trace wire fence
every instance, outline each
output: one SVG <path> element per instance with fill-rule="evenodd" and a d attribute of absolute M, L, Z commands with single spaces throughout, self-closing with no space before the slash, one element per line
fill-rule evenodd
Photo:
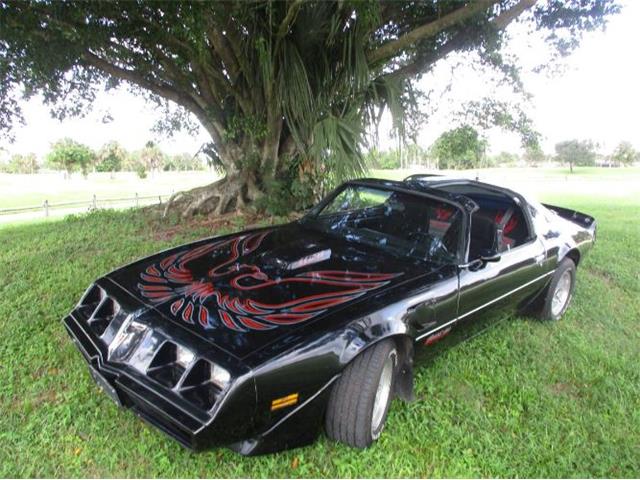
<path fill-rule="evenodd" d="M 91 200 L 85 201 L 77 201 L 54 203 L 50 203 L 46 198 L 42 204 L 15 208 L 4 208 L 0 209 L 0 216 L 7 216 L 42 212 L 43 217 L 49 217 L 56 210 L 79 210 L 85 208 L 88 210 L 94 210 L 100 208 L 114 208 L 118 207 L 123 208 L 127 206 L 135 207 L 152 205 L 153 204 L 161 204 L 169 199 L 171 194 L 148 195 L 142 196 L 135 193 L 133 197 L 111 198 L 99 198 L 94 194 Z"/>

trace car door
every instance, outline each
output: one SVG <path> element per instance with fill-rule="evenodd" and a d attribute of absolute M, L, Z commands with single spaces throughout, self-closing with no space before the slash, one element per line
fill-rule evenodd
<path fill-rule="evenodd" d="M 501 252 L 499 261 L 487 262 L 481 265 L 462 267 L 459 273 L 459 294 L 458 319 L 463 319 L 490 308 L 498 308 L 516 305 L 539 290 L 552 272 L 549 271 L 548 262 L 545 261 L 547 254 L 544 244 L 535 233 L 532 223 L 525 209 L 521 209 L 522 214 L 526 215 L 527 225 L 530 240 L 523 244 Z"/>

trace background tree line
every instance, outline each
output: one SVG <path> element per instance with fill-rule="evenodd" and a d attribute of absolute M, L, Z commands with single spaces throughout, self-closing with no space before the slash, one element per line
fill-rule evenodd
<path fill-rule="evenodd" d="M 205 164 L 200 154 L 193 155 L 188 153 L 182 153 L 171 155 L 164 152 L 153 142 L 147 142 L 143 148 L 135 151 L 129 151 L 116 141 L 107 142 L 96 151 L 87 146 L 70 138 L 64 138 L 52 144 L 49 151 L 40 163 L 35 153 L 15 154 L 0 162 L 0 171 L 7 173 L 21 173 L 26 174 L 37 173 L 42 167 L 53 170 L 64 171 L 67 176 L 75 172 L 80 172 L 85 175 L 92 171 L 103 172 L 135 171 L 140 178 L 145 178 L 150 172 L 161 171 L 205 170 Z"/>
<path fill-rule="evenodd" d="M 598 151 L 599 145 L 591 140 L 567 140 L 555 144 L 555 155 L 548 155 L 537 146 L 527 147 L 521 154 L 504 151 L 489 156 L 486 152 L 489 142 L 471 126 L 466 125 L 445 132 L 427 149 L 415 144 L 409 144 L 382 151 L 375 148 L 368 151 L 365 160 L 368 167 L 378 169 L 396 169 L 419 165 L 429 169 L 462 169 L 519 166 L 539 166 L 545 163 L 554 162 L 569 166 L 571 170 L 576 166 L 627 166 L 640 161 L 640 154 L 629 141 L 622 141 L 608 156 Z M 38 172 L 42 167 L 53 170 L 64 171 L 67 175 L 80 171 L 84 176 L 91 171 L 104 172 L 135 171 L 141 179 L 155 171 L 182 171 L 205 170 L 205 163 L 199 154 L 182 153 L 171 155 L 164 152 L 154 143 L 150 141 L 141 150 L 129 151 L 116 141 L 107 142 L 97 151 L 68 137 L 54 143 L 41 163 L 34 153 L 15 154 L 0 161 L 0 172 L 30 174 Z"/>
<path fill-rule="evenodd" d="M 407 168 L 414 165 L 418 165 L 431 169 L 462 169 L 519 166 L 539 166 L 545 163 L 553 162 L 568 166 L 573 172 L 573 166 L 628 166 L 640 161 L 640 151 L 636 150 L 630 142 L 623 141 L 609 154 L 604 154 L 599 151 L 600 146 L 592 140 L 569 140 L 560 142 L 555 145 L 555 152 L 551 155 L 545 153 L 537 144 L 526 146 L 521 154 L 505 151 L 491 155 L 487 155 L 488 142 L 477 130 L 467 124 L 442 133 L 429 148 L 425 149 L 416 144 L 407 145 L 384 151 L 370 149 L 366 156 L 366 163 L 370 168 L 387 169 Z"/>

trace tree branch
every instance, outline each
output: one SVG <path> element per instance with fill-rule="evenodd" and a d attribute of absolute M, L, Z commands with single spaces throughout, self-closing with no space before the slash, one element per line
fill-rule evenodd
<path fill-rule="evenodd" d="M 83 53 L 82 58 L 90 65 L 110 75 L 137 85 L 141 87 L 149 90 L 162 97 L 173 101 L 187 108 L 189 107 L 185 104 L 192 101 L 173 88 L 167 85 L 162 85 L 147 79 L 135 71 L 122 68 L 115 65 L 105 60 L 88 50 Z"/>
<path fill-rule="evenodd" d="M 428 66 L 432 65 L 444 58 L 452 52 L 463 48 L 466 39 L 465 35 L 457 34 L 434 52 L 430 55 L 424 56 L 413 61 L 384 76 L 388 78 L 409 77 L 415 76 L 421 73 L 425 73 Z M 513 21 L 525 11 L 533 7 L 538 0 L 520 0 L 516 5 L 503 12 L 490 22 L 497 30 L 503 30 Z"/>
<path fill-rule="evenodd" d="M 302 0 L 294 0 L 288 9 L 285 17 L 278 28 L 277 37 L 282 39 L 287 33 L 298 12 L 300 7 L 302 4 Z"/>
<path fill-rule="evenodd" d="M 148 90 L 165 99 L 170 100 L 181 106 L 194 114 L 198 118 L 217 144 L 222 145 L 222 138 L 224 129 L 219 121 L 214 119 L 210 118 L 210 113 L 197 104 L 193 99 L 168 85 L 162 85 L 148 79 L 134 71 L 122 68 L 111 63 L 105 60 L 86 49 L 82 56 L 86 63 L 111 76 L 121 79 Z"/>
<path fill-rule="evenodd" d="M 222 33 L 218 29 L 213 18 L 209 15 L 207 18 L 207 26 L 206 35 L 211 47 L 220 58 L 233 84 L 236 81 L 240 68 L 233 51 L 228 41 Z"/>
<path fill-rule="evenodd" d="M 494 19 L 493 18 L 492 23 L 496 29 L 501 30 L 507 27 L 510 23 L 527 10 L 533 7 L 537 2 L 537 0 L 520 0 L 517 4 L 501 13 Z"/>
<path fill-rule="evenodd" d="M 369 52 L 367 56 L 368 63 L 372 64 L 385 59 L 392 57 L 400 51 L 420 40 L 432 37 L 452 26 L 468 19 L 479 13 L 498 2 L 498 0 L 475 0 L 470 3 L 449 13 L 438 19 L 416 28 L 396 39 L 386 43 L 374 50 Z"/>

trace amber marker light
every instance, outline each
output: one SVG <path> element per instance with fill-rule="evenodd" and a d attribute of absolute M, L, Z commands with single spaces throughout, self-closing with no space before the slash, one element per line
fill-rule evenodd
<path fill-rule="evenodd" d="M 271 411 L 273 411 L 286 407 L 294 405 L 298 402 L 298 393 L 295 393 L 279 398 L 272 401 L 271 406 Z"/>

